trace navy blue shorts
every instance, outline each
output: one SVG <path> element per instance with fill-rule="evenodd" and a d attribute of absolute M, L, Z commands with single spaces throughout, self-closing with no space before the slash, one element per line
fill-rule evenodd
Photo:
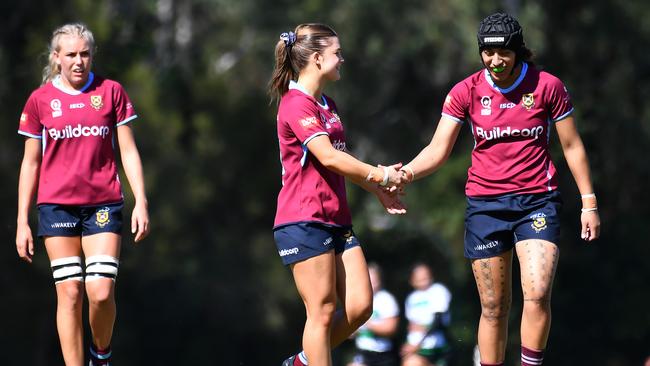
<path fill-rule="evenodd" d="M 39 216 L 38 237 L 52 236 L 63 236 L 68 237 L 85 236 L 105 232 L 109 232 L 121 234 L 123 217 L 122 212 L 123 202 L 101 205 L 95 206 L 71 206 L 52 204 L 43 204 L 38 206 Z"/>
<path fill-rule="evenodd" d="M 557 191 L 545 192 L 546 193 L 513 195 L 485 198 L 467 198 L 467 206 L 465 222 L 465 257 L 473 259 L 493 257 L 504 252 L 511 250 L 517 242 L 529 239 L 539 239 L 557 243 L 560 235 L 560 219 L 559 215 L 562 205 L 561 194 Z"/>
<path fill-rule="evenodd" d="M 335 254 L 339 254 L 346 250 L 361 245 L 351 228 L 331 226 L 319 223 L 297 223 L 283 226 L 274 229 L 274 237 L 278 251 L 284 265 L 288 265 L 334 250 Z"/>

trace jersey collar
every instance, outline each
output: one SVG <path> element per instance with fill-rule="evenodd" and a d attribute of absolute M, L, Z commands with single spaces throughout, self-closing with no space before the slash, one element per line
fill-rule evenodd
<path fill-rule="evenodd" d="M 304 86 L 293 80 L 290 80 L 289 86 L 289 90 L 295 89 L 309 96 L 311 96 Z M 326 99 L 321 94 L 321 102 L 316 101 L 321 107 L 327 110 L 329 108 Z"/>
<path fill-rule="evenodd" d="M 486 68 L 484 71 L 485 78 L 489 84 L 491 86 L 495 89 L 503 94 L 509 93 L 510 92 L 520 85 L 522 81 L 526 75 L 528 70 L 528 65 L 526 62 L 522 62 L 522 67 L 520 75 L 517 79 L 510 87 L 506 88 L 501 88 L 495 84 L 492 79 L 488 70 Z"/>
<path fill-rule="evenodd" d="M 89 75 L 88 80 L 84 86 L 79 90 L 74 89 L 70 89 L 64 86 L 61 81 L 61 74 L 57 75 L 52 81 L 52 85 L 61 91 L 67 94 L 73 95 L 77 95 L 83 93 L 93 83 L 94 79 L 94 73 L 90 71 Z"/>

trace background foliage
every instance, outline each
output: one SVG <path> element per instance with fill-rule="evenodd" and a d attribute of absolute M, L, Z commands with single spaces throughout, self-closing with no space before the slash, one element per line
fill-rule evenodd
<path fill-rule="evenodd" d="M 72 0 L 59 2 L 26 0 L 1 3 L 0 47 L 0 166 L 1 242 L 0 269 L 0 363 L 4 365 L 62 364 L 55 326 L 55 298 L 48 261 L 40 240 L 32 267 L 18 260 L 14 247 L 17 180 L 24 141 L 15 133 L 20 112 L 30 92 L 38 86 L 51 30 L 68 21 L 84 21 L 94 32 L 99 49 L 93 69 L 124 84 L 140 116 L 133 125 L 144 162 L 153 232 L 143 244 L 134 247 L 131 235 L 125 235 L 118 290 L 118 318 L 113 346 L 117 365 L 276 365 L 299 346 L 304 313 L 290 275 L 277 257 L 271 233 L 280 173 L 275 127 L 275 108 L 264 91 L 273 66 L 273 49 L 280 33 L 308 20 L 329 23 L 339 32 L 346 60 L 342 79 L 327 91 L 337 100 L 354 155 L 373 164 L 408 160 L 430 141 L 444 97 L 453 84 L 480 67 L 474 36 L 478 21 L 497 9 L 515 12 L 524 28 L 527 44 L 537 53 L 537 63 L 563 80 L 573 96 L 579 128 L 588 149 L 603 222 L 602 240 L 587 246 L 579 240 L 579 202 L 577 190 L 555 140 L 553 153 L 560 173 L 564 199 L 562 253 L 554 290 L 554 317 L 546 363 L 550 365 L 639 365 L 650 352 L 648 211 L 650 166 L 645 158 L 650 141 L 650 56 L 644 45 L 650 44 L 650 2 L 568 1 L 318 0 L 293 1 L 229 0 Z M 402 302 L 408 292 L 408 267 L 421 259 L 435 265 L 437 277 L 453 292 L 453 330 L 457 365 L 469 365 L 480 308 L 469 266 L 462 254 L 464 186 L 472 143 L 471 133 L 464 129 L 448 163 L 437 173 L 411 187 L 406 200 L 411 209 L 407 217 L 387 217 L 371 196 L 356 187 L 348 188 L 357 230 L 369 258 L 385 267 L 386 285 Z M 521 297 L 515 289 L 507 365 L 515 365 L 518 358 L 518 318 L 521 308 Z M 338 355 L 344 361 L 351 346 L 344 344 Z M 133 207 L 130 192 L 126 186 L 127 207 Z"/>

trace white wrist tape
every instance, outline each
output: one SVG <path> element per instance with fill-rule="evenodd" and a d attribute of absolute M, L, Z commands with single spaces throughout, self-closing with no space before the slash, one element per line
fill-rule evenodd
<path fill-rule="evenodd" d="M 388 184 L 389 178 L 389 171 L 388 167 L 383 167 L 384 173 L 383 179 L 382 182 L 378 183 L 382 186 L 386 186 Z"/>

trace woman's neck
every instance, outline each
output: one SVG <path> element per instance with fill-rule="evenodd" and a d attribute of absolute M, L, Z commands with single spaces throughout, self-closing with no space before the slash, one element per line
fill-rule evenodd
<path fill-rule="evenodd" d="M 302 86 L 305 90 L 310 95 L 316 99 L 320 99 L 322 95 L 322 90 L 324 86 L 316 77 L 308 75 L 299 75 L 298 79 L 296 82 Z"/>

